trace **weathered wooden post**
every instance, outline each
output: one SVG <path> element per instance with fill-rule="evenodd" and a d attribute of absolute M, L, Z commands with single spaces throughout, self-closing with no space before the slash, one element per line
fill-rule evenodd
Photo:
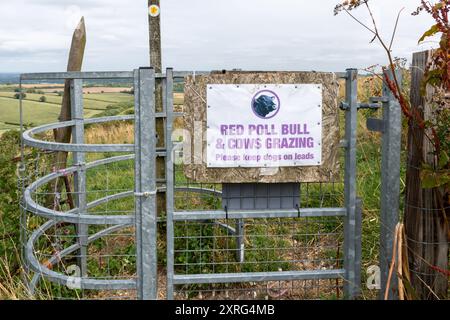
<path fill-rule="evenodd" d="M 412 284 L 418 299 L 446 299 L 448 292 L 448 275 L 437 270 L 448 270 L 448 223 L 446 219 L 446 211 L 443 198 L 444 192 L 438 188 L 425 189 L 422 184 L 421 175 L 421 168 L 424 163 L 434 167 L 435 157 L 432 144 L 427 137 L 426 129 L 420 128 L 416 121 L 410 121 L 408 135 L 408 164 L 406 176 L 406 188 L 404 217 L 405 221 L 405 229 L 407 238 L 410 274 Z M 430 101 L 434 91 L 427 86 L 425 96 L 421 95 L 421 90 L 424 74 L 431 57 L 431 51 L 417 52 L 413 56 L 411 92 L 411 108 L 413 113 L 417 112 L 427 122 L 433 115 Z"/>
<path fill-rule="evenodd" d="M 84 16 L 80 21 L 73 34 L 72 42 L 68 62 L 67 71 L 81 71 L 84 55 L 86 43 L 86 32 Z M 71 107 L 70 82 L 68 79 L 65 83 L 62 105 L 59 117 L 60 122 L 71 120 Z M 70 126 L 65 128 L 54 130 L 54 137 L 56 142 L 63 143 L 70 143 L 72 129 Z M 59 168 L 57 169 L 65 168 L 67 159 L 67 152 L 58 152 L 56 157 L 55 164 Z"/>
<path fill-rule="evenodd" d="M 77 82 L 75 88 L 73 80 L 65 80 L 64 92 L 59 119 L 60 122 L 68 121 L 73 119 L 82 120 L 83 117 L 81 105 L 75 106 L 76 103 L 82 104 L 82 85 L 80 81 Z M 83 17 L 74 31 L 68 60 L 67 71 L 81 71 L 84 55 L 86 43 L 86 31 L 84 17 Z M 87 276 L 87 242 L 88 230 L 87 226 L 81 224 L 77 226 L 77 240 L 81 246 L 79 251 L 78 262 L 82 276 Z M 74 187 L 76 206 L 81 210 L 85 209 L 85 194 L 82 195 L 83 189 L 81 184 L 85 182 L 78 173 L 74 175 Z M 70 143 L 72 136 L 72 126 L 54 130 L 54 136 L 55 142 L 62 143 Z M 54 170 L 60 170 L 66 168 L 68 153 L 63 151 L 55 153 L 54 162 Z M 77 126 L 73 136 L 74 143 L 83 143 L 83 124 Z M 83 165 L 84 159 L 84 155 L 80 153 L 73 156 L 77 165 Z M 66 191 L 70 201 L 72 195 L 70 190 Z M 57 190 L 62 190 L 58 180 L 56 186 Z M 55 186 L 50 185 L 51 190 L 55 190 Z M 66 181 L 66 189 L 70 186 Z M 73 96 L 76 92 L 80 97 Z M 68 202 L 73 206 L 72 201 Z"/>
<path fill-rule="evenodd" d="M 150 66 L 154 68 L 155 74 L 158 74 L 162 73 L 162 61 L 161 38 L 161 24 L 160 0 L 148 0 L 149 20 L 149 40 Z M 165 149 L 165 127 L 164 118 L 156 116 L 157 149 Z M 164 113 L 163 100 L 163 91 L 162 80 L 157 78 L 156 77 L 155 98 L 155 103 L 156 113 Z M 158 157 L 156 164 L 156 173 L 157 181 L 160 183 L 166 181 L 165 157 Z M 157 201 L 157 209 L 158 215 L 165 211 L 166 201 L 165 196 L 165 192 L 158 192 Z M 168 149 L 167 152 L 171 152 Z"/>

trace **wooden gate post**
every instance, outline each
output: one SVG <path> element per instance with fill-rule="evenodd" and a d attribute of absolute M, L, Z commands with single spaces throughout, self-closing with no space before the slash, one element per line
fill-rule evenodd
<path fill-rule="evenodd" d="M 440 192 L 439 188 L 423 189 L 420 175 L 422 163 L 426 163 L 433 166 L 435 161 L 432 144 L 426 136 L 426 132 L 418 126 L 416 122 L 410 122 L 408 133 L 408 164 L 406 176 L 406 188 L 404 217 L 405 221 L 405 230 L 407 238 L 410 274 L 412 284 L 418 299 L 446 299 L 448 292 L 448 276 L 435 269 L 448 270 L 448 255 L 449 249 L 447 236 L 448 228 L 443 201 L 444 192 Z M 428 86 L 425 97 L 421 95 L 422 80 L 431 56 L 431 51 L 417 52 L 413 56 L 411 91 L 411 107 L 413 112 L 418 112 L 426 122 L 432 115 L 432 105 L 429 101 L 435 92 Z"/>

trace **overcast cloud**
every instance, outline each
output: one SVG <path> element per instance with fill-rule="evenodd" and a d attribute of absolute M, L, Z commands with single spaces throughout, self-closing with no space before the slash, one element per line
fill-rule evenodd
<path fill-rule="evenodd" d="M 307 70 L 340 71 L 350 67 L 363 68 L 376 63 L 385 64 L 385 56 L 377 44 L 369 44 L 371 35 L 344 13 L 333 17 L 333 7 L 339 0 L 162 0 L 163 64 L 179 70 L 202 70 L 239 68 L 250 70 Z M 64 71 L 73 30 L 81 16 L 85 16 L 88 36 L 84 70 L 128 70 L 149 64 L 148 51 L 147 0 L 0 0 L 0 72 L 27 72 Z M 405 7 L 400 23 L 394 48 L 394 55 L 409 58 L 413 52 L 432 47 L 436 43 L 430 42 L 417 46 L 417 40 L 432 23 L 431 18 L 424 14 L 417 17 L 409 15 L 418 6 L 419 0 L 371 0 L 375 15 L 385 36 L 389 38 L 399 9 Z M 354 13 L 368 23 L 368 17 L 362 8 Z"/>

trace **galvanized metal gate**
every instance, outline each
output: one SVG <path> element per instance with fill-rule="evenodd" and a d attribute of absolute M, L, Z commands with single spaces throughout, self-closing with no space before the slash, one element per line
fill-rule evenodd
<path fill-rule="evenodd" d="M 322 281 L 333 284 L 333 290 L 343 284 L 345 298 L 354 299 L 360 291 L 361 274 L 361 205 L 356 192 L 356 145 L 357 111 L 360 106 L 357 100 L 357 70 L 351 69 L 337 76 L 346 80 L 346 100 L 341 107 L 345 112 L 345 136 L 342 143 L 345 160 L 343 182 L 301 186 L 299 206 L 294 209 L 272 210 L 251 210 L 231 209 L 221 206 L 221 185 L 198 185 L 183 178 L 176 160 L 181 145 L 173 141 L 174 120 L 183 114 L 174 110 L 174 80 L 184 78 L 187 73 L 167 70 L 165 74 L 156 74 L 152 68 L 142 68 L 133 72 L 122 72 L 31 74 L 23 74 L 21 80 L 67 80 L 71 81 L 72 120 L 31 129 L 23 133 L 23 143 L 27 146 L 43 150 L 73 152 L 73 166 L 50 174 L 24 187 L 24 194 L 22 204 L 24 225 L 30 213 L 48 220 L 28 237 L 24 232 L 24 251 L 28 269 L 34 272 L 31 289 L 43 278 L 62 285 L 74 282 L 73 277 L 53 271 L 51 267 L 67 256 L 76 252 L 81 273 L 75 278 L 78 289 L 125 290 L 136 290 L 138 299 L 158 299 L 158 257 L 158 229 L 158 224 L 165 224 L 167 256 L 163 267 L 167 278 L 166 298 L 171 299 L 185 298 L 194 292 L 204 298 L 214 298 L 216 294 L 225 292 L 223 298 L 229 298 L 229 291 L 246 292 L 245 298 L 264 298 L 257 293 L 263 289 L 273 298 L 283 298 L 287 291 L 299 293 L 293 282 L 311 282 L 309 286 L 301 285 L 302 293 L 321 287 Z M 135 231 L 136 255 L 136 277 L 125 279 L 98 279 L 90 276 L 87 264 L 89 244 L 102 237 L 133 226 Z M 134 79 L 135 115 L 87 119 L 83 118 L 82 79 Z M 135 158 L 135 181 L 134 190 L 125 191 L 88 202 L 86 198 L 86 171 L 96 167 Z M 49 209 L 38 203 L 32 194 L 50 181 L 73 173 L 75 181 L 76 208 L 67 212 Z M 90 145 L 84 143 L 84 125 L 113 121 L 133 121 L 135 129 L 135 144 L 111 145 Z M 45 264 L 36 257 L 35 245 L 44 234 L 61 222 L 77 226 L 76 243 L 52 256 Z M 87 212 L 94 207 L 125 197 L 135 197 L 134 215 L 98 215 Z M 39 140 L 35 136 L 47 131 L 69 126 L 73 128 L 73 144 L 66 144 Z M 131 153 L 108 158 L 85 164 L 85 154 L 94 152 Z M 155 81 L 162 81 L 164 108 L 162 112 L 155 112 Z M 165 123 L 164 148 L 157 148 L 156 118 L 163 118 Z M 156 197 L 159 191 L 166 191 L 166 215 L 157 216 Z M 165 158 L 166 176 L 162 181 L 156 178 L 156 162 L 159 157 Z M 89 232 L 91 226 L 106 226 L 96 233 Z M 335 194 L 343 194 L 344 201 L 340 206 Z M 299 252 L 311 258 L 298 260 Z M 280 261 L 280 257 L 288 257 L 288 261 Z"/>
<path fill-rule="evenodd" d="M 189 298 L 189 292 L 200 294 L 202 298 L 214 297 L 214 293 L 233 291 L 229 284 L 263 282 L 268 283 L 290 281 L 313 281 L 342 279 L 345 297 L 351 299 L 359 294 L 361 279 L 361 206 L 356 193 L 356 135 L 358 102 L 357 97 L 357 70 L 352 69 L 339 76 L 346 79 L 346 90 L 345 115 L 346 121 L 345 138 L 342 142 L 345 154 L 344 185 L 344 205 L 340 207 L 314 207 L 279 210 L 233 210 L 223 206 L 219 209 L 201 208 L 178 209 L 176 204 L 177 192 L 186 192 L 206 194 L 214 198 L 221 194 L 220 186 L 177 185 L 177 167 L 174 163 L 175 155 L 172 137 L 175 114 L 173 106 L 173 80 L 185 74 L 176 75 L 169 68 L 163 78 L 163 86 L 165 94 L 163 114 L 152 114 L 152 111 L 142 111 L 149 106 L 141 103 L 141 114 L 136 115 L 136 125 L 141 135 L 136 143 L 137 151 L 141 151 L 140 168 L 145 167 L 146 172 L 137 173 L 137 178 L 146 176 L 147 182 L 136 188 L 140 196 L 137 225 L 141 225 L 141 233 L 138 238 L 152 239 L 150 243 L 142 243 L 141 294 L 142 298 L 157 299 L 157 270 L 155 253 L 157 220 L 155 210 L 155 163 L 156 159 L 145 155 L 155 155 L 158 151 L 153 140 L 155 133 L 150 124 L 154 124 L 156 116 L 165 118 L 165 127 L 166 177 L 164 182 L 166 194 L 167 268 L 167 299 L 184 298 L 184 296 L 175 296 L 178 287 L 185 288 L 179 292 L 187 291 L 185 298 Z M 261 220 L 265 224 L 275 220 L 277 225 L 289 223 L 302 224 L 306 219 L 336 218 L 340 218 L 344 227 L 343 265 L 339 268 L 328 268 L 305 270 L 243 271 L 245 262 L 245 242 L 244 227 L 247 221 L 254 224 Z M 231 263 L 227 255 L 226 261 L 216 262 L 214 256 L 221 251 L 222 258 L 230 251 L 237 256 Z M 193 249 L 189 243 L 192 238 L 211 242 L 205 247 L 201 245 Z M 259 264 L 265 264 L 272 268 L 279 263 L 259 260 Z M 191 261 L 196 252 L 200 256 L 200 263 Z M 147 82 L 153 84 L 153 75 L 150 69 Z M 226 242 L 221 248 L 217 248 L 221 238 Z M 213 261 L 202 261 L 202 254 L 208 259 Z M 264 254 L 268 250 L 265 246 L 260 253 Z M 214 232 L 209 236 L 205 236 L 203 232 Z M 206 289 L 204 285 L 218 285 Z M 150 102 L 150 110 L 154 109 Z M 318 231 L 318 236 L 324 236 Z M 221 269 L 219 273 L 213 271 Z M 228 272 L 231 268 L 235 272 Z M 255 270 L 259 268 L 246 268 Z M 147 124 L 146 130 L 143 123 Z"/>

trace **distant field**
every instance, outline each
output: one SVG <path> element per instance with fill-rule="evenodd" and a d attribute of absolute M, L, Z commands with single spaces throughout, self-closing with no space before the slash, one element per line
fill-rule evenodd
<path fill-rule="evenodd" d="M 105 110 L 108 106 L 116 103 L 125 102 L 133 102 L 133 96 L 128 94 L 114 93 L 110 93 L 106 94 L 84 94 L 84 109 L 101 110 Z M 33 94 L 27 93 L 25 100 L 29 100 L 39 102 L 39 100 L 42 96 L 46 96 L 46 103 L 55 104 L 61 106 L 62 100 L 62 96 L 58 96 L 57 94 Z M 0 92 L 0 97 L 14 98 L 15 92 Z"/>
<path fill-rule="evenodd" d="M 26 97 L 23 101 L 24 113 L 24 122 L 36 126 L 49 123 L 56 122 L 60 111 L 62 100 L 62 96 L 52 93 L 41 94 L 33 93 L 27 93 Z M 86 118 L 92 117 L 104 111 L 109 107 L 113 107 L 120 103 L 132 103 L 134 99 L 133 95 L 122 93 L 92 93 L 90 94 L 85 94 L 83 99 Z M 6 130 L 17 128 L 20 122 L 19 113 L 19 100 L 14 98 L 15 92 L 11 91 L 0 91 L 0 134 Z M 39 99 L 44 95 L 47 102 L 39 102 Z"/>
<path fill-rule="evenodd" d="M 44 94 L 46 95 L 40 94 L 31 94 L 27 93 L 26 96 L 25 100 L 29 100 L 39 102 L 40 97 L 45 96 L 47 100 L 47 103 L 60 104 L 61 104 L 62 98 L 56 95 L 52 94 Z M 9 98 L 13 98 L 16 93 L 12 92 L 0 92 L 0 97 Z"/>
<path fill-rule="evenodd" d="M 87 92 L 94 93 L 120 93 L 123 91 L 128 91 L 132 89 L 133 88 L 125 87 L 88 87 L 83 89 L 84 93 L 89 93 Z"/>
<path fill-rule="evenodd" d="M 134 96 L 130 94 L 118 93 L 85 93 L 84 97 L 85 101 L 89 100 L 94 101 L 99 101 L 113 103 L 129 102 L 133 102 L 134 100 Z"/>
<path fill-rule="evenodd" d="M 42 93 L 26 93 L 26 97 L 23 101 L 24 111 L 24 122 L 36 126 L 57 121 L 62 101 L 62 96 L 57 93 L 62 92 L 64 88 L 62 84 L 23 84 L 24 90 L 34 89 Z M 133 88 L 123 87 L 115 87 L 85 87 L 83 99 L 85 112 L 85 117 L 92 117 L 108 109 L 120 104 L 134 102 L 134 95 L 120 92 L 129 91 Z M 0 134 L 6 130 L 17 129 L 20 121 L 19 116 L 19 100 L 14 98 L 16 92 L 13 91 L 19 86 L 14 84 L 10 85 L 0 85 Z M 184 104 L 184 93 L 174 93 L 174 104 L 179 106 Z M 40 102 L 41 96 L 45 96 L 46 102 Z"/>
<path fill-rule="evenodd" d="M 90 92 L 93 93 L 120 93 L 123 91 L 128 91 L 132 88 L 124 86 L 87 86 L 83 88 L 84 93 Z M 39 84 L 22 84 L 22 89 L 33 89 L 45 92 L 46 93 L 51 93 L 55 91 L 62 91 L 64 88 L 64 84 L 56 84 L 43 83 Z M 19 84 L 0 84 L 0 91 L 13 91 L 14 89 L 19 87 Z"/>
<path fill-rule="evenodd" d="M 36 126 L 57 121 L 61 107 L 55 104 L 46 103 L 24 100 L 23 103 L 23 107 L 24 123 L 31 123 Z M 0 97 L 0 130 L 11 129 L 14 125 L 18 125 L 20 121 L 20 116 L 19 101 L 15 99 Z M 100 110 L 85 110 L 85 117 L 92 117 L 102 111 Z"/>

